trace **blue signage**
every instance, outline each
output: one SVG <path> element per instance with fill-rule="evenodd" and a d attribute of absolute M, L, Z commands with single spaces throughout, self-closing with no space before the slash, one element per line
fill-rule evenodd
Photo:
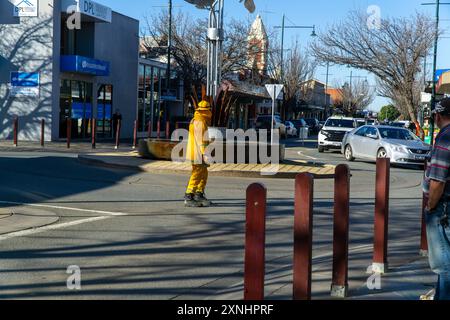
<path fill-rule="evenodd" d="M 14 87 L 39 87 L 40 77 L 39 73 L 16 72 L 15 72 L 11 72 L 11 86 Z"/>
<path fill-rule="evenodd" d="M 62 72 L 70 72 L 88 74 L 96 76 L 109 76 L 110 70 L 110 63 L 106 61 L 99 60 L 75 55 L 65 55 L 61 57 L 61 66 L 60 68 Z"/>
<path fill-rule="evenodd" d="M 436 77 L 435 81 L 439 81 L 439 79 L 443 73 L 445 73 L 449 71 L 450 71 L 450 69 L 439 69 L 437 70 L 436 71 Z"/>

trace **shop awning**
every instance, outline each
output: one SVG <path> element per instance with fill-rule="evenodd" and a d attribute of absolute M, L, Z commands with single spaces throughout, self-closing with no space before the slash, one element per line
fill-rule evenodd
<path fill-rule="evenodd" d="M 439 77 L 439 81 L 437 87 L 437 93 L 440 94 L 450 94 L 450 71 L 444 73 Z"/>
<path fill-rule="evenodd" d="M 249 98 L 257 100 L 272 99 L 264 86 L 259 86 L 247 82 L 241 81 L 223 80 L 222 87 L 225 91 L 227 88 L 229 93 L 233 93 L 236 96 Z"/>

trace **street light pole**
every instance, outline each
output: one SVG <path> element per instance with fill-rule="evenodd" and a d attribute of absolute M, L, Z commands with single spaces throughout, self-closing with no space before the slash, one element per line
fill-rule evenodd
<path fill-rule="evenodd" d="M 422 5 L 436 5 L 436 13 L 435 36 L 434 43 L 433 64 L 432 87 L 431 107 L 431 111 L 434 111 L 436 106 L 436 96 L 437 92 L 436 82 L 437 60 L 437 56 L 439 36 L 440 11 L 440 5 L 450 5 L 450 3 L 441 3 L 440 0 L 436 0 L 436 3 L 423 3 Z M 434 136 L 435 124 L 434 119 L 432 116 L 430 120 L 430 125 L 431 145 L 435 144 L 434 143 Z"/>
<path fill-rule="evenodd" d="M 282 29 L 281 44 L 281 52 L 280 73 L 281 81 L 284 85 L 284 45 L 285 29 L 311 29 L 313 30 L 311 36 L 314 37 L 316 36 L 315 27 L 315 25 L 311 26 L 286 26 L 285 23 L 286 16 L 283 14 L 282 22 L 282 26 L 276 26 L 273 28 L 278 29 Z M 283 99 L 283 110 L 284 108 L 284 97 Z M 283 119 L 285 116 L 283 113 L 282 115 Z"/>
<path fill-rule="evenodd" d="M 439 30 L 440 7 L 440 0 L 436 0 L 436 16 L 435 35 L 433 63 L 433 75 L 432 90 L 431 109 L 432 113 L 435 109 L 436 103 L 436 79 L 437 61 L 437 57 Z M 435 118 L 431 117 L 430 126 L 431 141 L 431 145 L 434 145 L 434 138 L 435 124 L 434 119 Z"/>

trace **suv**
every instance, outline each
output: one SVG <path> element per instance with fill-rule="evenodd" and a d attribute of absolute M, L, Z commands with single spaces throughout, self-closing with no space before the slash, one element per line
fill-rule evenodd
<path fill-rule="evenodd" d="M 323 128 L 319 133 L 318 142 L 318 152 L 322 153 L 327 150 L 334 149 L 339 151 L 342 147 L 342 143 L 344 138 L 347 133 L 353 130 L 358 127 L 358 123 L 354 118 L 336 117 L 330 117 L 326 122 Z"/>
<path fill-rule="evenodd" d="M 255 127 L 257 131 L 262 130 L 266 130 L 270 132 L 272 128 L 272 116 L 270 115 L 262 115 L 257 117 L 256 121 L 256 125 Z M 275 131 L 276 130 L 280 130 L 280 135 L 281 137 L 285 137 L 287 133 L 286 125 L 284 124 L 279 115 L 275 115 L 273 119 L 274 123 L 273 122 Z"/>

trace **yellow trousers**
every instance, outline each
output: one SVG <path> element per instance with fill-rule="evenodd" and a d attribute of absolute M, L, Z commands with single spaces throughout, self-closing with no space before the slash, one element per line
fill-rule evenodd
<path fill-rule="evenodd" d="M 208 178 L 208 167 L 205 165 L 193 165 L 192 173 L 186 193 L 187 194 L 200 193 L 204 193 L 207 184 Z"/>

